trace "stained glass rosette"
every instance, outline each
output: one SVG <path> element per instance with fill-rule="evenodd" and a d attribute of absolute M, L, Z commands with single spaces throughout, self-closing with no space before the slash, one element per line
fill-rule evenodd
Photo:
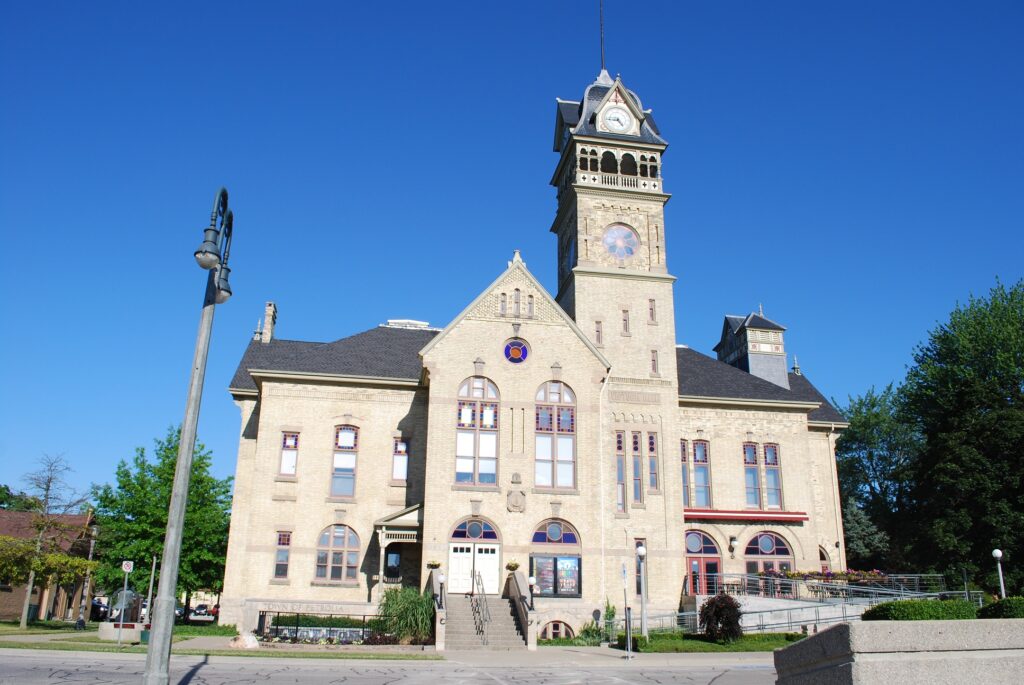
<path fill-rule="evenodd" d="M 505 359 L 514 364 L 519 364 L 527 360 L 529 353 L 529 349 L 523 341 L 519 340 L 512 340 L 506 343 L 504 350 Z"/>
<path fill-rule="evenodd" d="M 606 230 L 602 241 L 606 249 L 610 254 L 618 259 L 624 260 L 633 256 L 636 252 L 639 246 L 639 241 L 637 235 L 629 228 L 623 225 L 613 225 Z"/>

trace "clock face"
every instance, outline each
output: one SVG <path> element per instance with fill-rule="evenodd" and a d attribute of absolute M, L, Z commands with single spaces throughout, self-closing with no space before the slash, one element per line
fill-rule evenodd
<path fill-rule="evenodd" d="M 615 106 L 604 111 L 603 120 L 607 128 L 611 131 L 619 133 L 624 132 L 630 129 L 632 124 L 632 116 L 627 110 L 621 107 Z"/>
<path fill-rule="evenodd" d="M 609 254 L 618 259 L 623 260 L 630 258 L 635 254 L 639 247 L 639 239 L 634 231 L 630 228 L 622 224 L 613 224 L 607 228 L 603 237 L 602 242 Z"/>

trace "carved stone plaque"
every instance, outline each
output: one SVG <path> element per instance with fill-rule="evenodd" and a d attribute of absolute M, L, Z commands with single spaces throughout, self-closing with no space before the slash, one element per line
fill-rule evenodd
<path fill-rule="evenodd" d="M 510 512 L 521 513 L 525 511 L 526 492 L 519 490 L 509 490 L 507 497 L 507 510 Z"/>

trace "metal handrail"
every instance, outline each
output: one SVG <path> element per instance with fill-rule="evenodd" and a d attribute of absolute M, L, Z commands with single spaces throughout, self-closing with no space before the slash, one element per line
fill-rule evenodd
<path fill-rule="evenodd" d="M 519 582 L 518 574 L 514 571 L 509 573 L 510 579 L 510 593 L 524 639 L 526 639 L 528 634 L 530 607 L 530 602 L 523 592 Z"/>
<path fill-rule="evenodd" d="M 487 626 L 491 622 L 491 618 L 488 606 L 481 572 L 475 574 L 473 586 L 471 593 L 471 605 L 473 612 L 476 630 L 484 645 L 488 644 L 487 631 Z"/>
<path fill-rule="evenodd" d="M 812 578 L 786 578 L 753 574 L 719 573 L 705 575 L 704 581 L 707 587 L 707 594 L 727 594 L 761 596 L 809 601 L 820 603 L 835 603 L 835 600 L 848 601 L 854 600 L 881 601 L 903 598 L 926 598 L 948 593 L 923 592 L 910 590 L 901 584 L 897 587 L 884 587 L 825 581 Z"/>

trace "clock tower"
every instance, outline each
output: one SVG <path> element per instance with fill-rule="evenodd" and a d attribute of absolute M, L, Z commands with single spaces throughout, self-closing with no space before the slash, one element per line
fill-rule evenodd
<path fill-rule="evenodd" d="M 581 101 L 557 100 L 554 150 L 561 155 L 551 183 L 557 188 L 558 212 L 551 229 L 558 239 L 558 302 L 613 364 L 613 376 L 637 379 L 659 379 L 676 387 L 673 278 L 667 270 L 663 207 L 670 196 L 664 192 L 661 170 L 667 143 L 660 135 L 650 110 L 644 109 L 638 96 L 603 69 L 597 79 L 588 86 Z"/>

